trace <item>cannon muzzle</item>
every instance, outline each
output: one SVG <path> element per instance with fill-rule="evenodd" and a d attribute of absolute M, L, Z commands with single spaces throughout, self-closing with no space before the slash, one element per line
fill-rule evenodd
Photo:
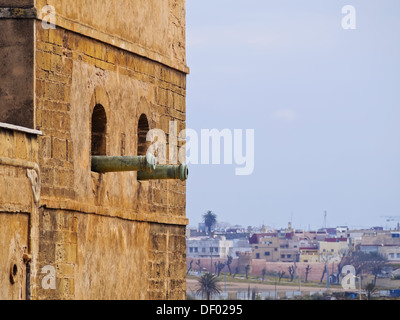
<path fill-rule="evenodd" d="M 188 167 L 185 163 L 180 165 L 157 165 L 155 170 L 150 172 L 140 171 L 137 174 L 137 180 L 162 180 L 173 179 L 177 180 L 186 181 L 188 177 Z"/>
<path fill-rule="evenodd" d="M 139 171 L 142 172 L 152 172 L 156 167 L 155 163 L 156 163 L 155 157 L 151 154 L 147 154 L 146 156 L 117 156 L 113 157 L 105 156 L 92 156 L 92 171 L 101 173 L 114 172 Z"/>

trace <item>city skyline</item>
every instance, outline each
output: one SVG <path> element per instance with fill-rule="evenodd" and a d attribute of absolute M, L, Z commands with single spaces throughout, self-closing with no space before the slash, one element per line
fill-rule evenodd
<path fill-rule="evenodd" d="M 364 229 L 383 228 L 383 230 L 398 230 L 400 222 L 400 217 L 395 216 L 395 219 L 391 219 L 385 218 L 385 222 L 379 225 L 351 225 L 343 224 L 333 225 L 328 223 L 324 221 L 318 227 L 318 224 L 314 224 L 315 227 L 312 227 L 312 224 L 302 223 L 304 224 L 297 224 L 292 221 L 288 221 L 285 225 L 271 225 L 264 221 L 257 224 L 251 225 L 242 225 L 234 222 L 226 221 L 221 221 L 217 219 L 216 228 L 217 230 L 224 227 L 218 227 L 221 225 L 227 225 L 227 228 L 241 227 L 245 229 L 250 227 L 254 230 L 258 230 L 264 227 L 271 230 L 281 230 L 289 228 L 289 223 L 293 230 L 300 231 L 315 231 L 327 229 L 331 229 L 347 227 L 350 230 Z M 198 229 L 200 224 L 202 224 L 205 222 L 200 219 L 196 224 L 190 222 L 187 228 Z"/>

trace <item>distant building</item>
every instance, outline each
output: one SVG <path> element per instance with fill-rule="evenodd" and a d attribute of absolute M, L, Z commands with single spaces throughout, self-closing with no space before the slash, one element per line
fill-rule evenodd
<path fill-rule="evenodd" d="M 361 252 L 370 253 L 374 253 L 378 254 L 382 256 L 391 262 L 396 262 L 400 261 L 400 231 L 382 231 L 368 234 L 363 236 L 358 247 Z"/>
<path fill-rule="evenodd" d="M 278 235 L 278 233 L 276 232 L 269 232 L 267 233 L 256 233 L 252 234 L 252 235 L 249 239 L 249 243 L 253 245 L 254 244 L 259 244 L 262 238 L 266 237 L 268 238 L 273 237 L 277 237 Z"/>
<path fill-rule="evenodd" d="M 329 262 L 340 262 L 343 256 L 348 252 L 349 248 L 349 243 L 347 238 L 327 238 L 323 241 L 319 241 L 319 247 L 320 261 L 325 261 L 329 260 Z"/>
<path fill-rule="evenodd" d="M 319 262 L 320 258 L 319 249 L 318 245 L 309 245 L 311 246 L 306 246 L 302 247 L 302 245 L 299 249 L 299 262 L 311 263 L 318 262 Z"/>
<path fill-rule="evenodd" d="M 252 252 L 252 247 L 247 239 L 233 239 L 233 246 L 229 251 L 229 255 L 234 258 L 234 259 L 239 257 L 241 255 L 239 254 L 250 253 Z"/>
<path fill-rule="evenodd" d="M 241 226 L 237 225 L 231 227 L 226 230 L 226 233 L 247 233 L 247 230 Z"/>
<path fill-rule="evenodd" d="M 310 231 L 304 232 L 306 231 L 295 232 L 294 238 L 298 240 L 303 240 L 314 241 L 323 240 L 325 239 L 327 235 L 325 231 L 318 232 L 316 231 Z"/>
<path fill-rule="evenodd" d="M 186 242 L 187 252 L 187 257 L 196 258 L 205 258 L 210 257 L 217 258 L 226 259 L 230 252 L 231 248 L 233 248 L 233 241 L 224 239 L 226 237 L 209 238 L 211 237 L 198 237 L 194 238 L 188 238 Z"/>
<path fill-rule="evenodd" d="M 207 228 L 205 224 L 206 223 L 199 223 L 198 226 L 198 231 L 201 232 L 207 232 Z M 213 226 L 211 229 L 213 230 Z"/>
<path fill-rule="evenodd" d="M 269 234 L 263 234 L 263 236 L 257 236 L 253 235 L 251 243 L 253 251 L 253 259 L 261 259 L 265 260 L 269 262 L 273 262 L 280 261 L 280 243 L 276 233 L 271 233 Z"/>
<path fill-rule="evenodd" d="M 337 233 L 337 228 L 326 228 L 326 234 L 327 232 L 328 236 L 333 237 L 335 237 Z"/>
<path fill-rule="evenodd" d="M 347 237 L 347 233 L 349 230 L 350 229 L 346 226 L 338 226 L 336 229 L 336 236 L 341 237 Z"/>
<path fill-rule="evenodd" d="M 215 225 L 215 230 L 218 231 L 222 232 L 226 232 L 230 227 L 231 226 L 229 222 L 217 222 Z"/>
<path fill-rule="evenodd" d="M 283 231 L 279 232 L 254 234 L 249 241 L 252 246 L 253 252 L 253 259 L 261 259 L 265 260 L 269 262 L 275 262 L 279 261 L 284 262 L 299 262 L 299 244 L 297 240 L 293 240 L 294 232 L 288 232 Z"/>
<path fill-rule="evenodd" d="M 299 262 L 299 243 L 297 240 L 289 239 L 281 239 L 283 238 L 279 239 L 279 245 L 280 249 L 279 251 L 280 257 L 280 261 L 283 262 Z"/>

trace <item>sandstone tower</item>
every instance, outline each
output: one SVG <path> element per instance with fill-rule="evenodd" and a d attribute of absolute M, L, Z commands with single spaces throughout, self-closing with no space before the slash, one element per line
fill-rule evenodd
<path fill-rule="evenodd" d="M 186 184 L 179 180 L 138 181 L 136 172 L 99 173 L 92 171 L 91 158 L 95 155 L 118 156 L 137 156 L 146 154 L 146 133 L 155 127 L 169 133 L 169 121 L 176 121 L 179 133 L 186 126 L 186 77 L 188 73 L 185 55 L 185 0 L 0 0 L 0 299 L 184 299 L 186 287 L 185 228 L 187 221 L 185 209 Z"/>

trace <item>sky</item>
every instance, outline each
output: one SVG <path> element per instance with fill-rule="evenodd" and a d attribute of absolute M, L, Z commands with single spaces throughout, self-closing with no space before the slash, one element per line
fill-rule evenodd
<path fill-rule="evenodd" d="M 190 173 L 187 185 L 187 214 L 190 226 L 197 226 L 206 211 L 212 210 L 219 220 L 248 227 L 265 225 L 275 228 L 286 227 L 289 221 L 298 229 L 312 229 L 345 225 L 354 228 L 381 226 L 388 228 L 395 227 L 397 222 L 387 222 L 385 216 L 400 216 L 400 89 L 400 1 L 396 0 L 205 0 L 186 0 L 187 45 L 187 63 L 191 70 L 187 80 L 187 127 L 199 133 L 205 129 L 243 129 L 243 142 L 246 129 L 254 130 L 254 170 L 251 175 L 239 176 L 235 174 L 236 164 L 189 164 Z M 355 11 L 341 11 L 345 5 L 351 5 Z M 343 28 L 342 21 L 349 26 L 354 29 Z"/>

